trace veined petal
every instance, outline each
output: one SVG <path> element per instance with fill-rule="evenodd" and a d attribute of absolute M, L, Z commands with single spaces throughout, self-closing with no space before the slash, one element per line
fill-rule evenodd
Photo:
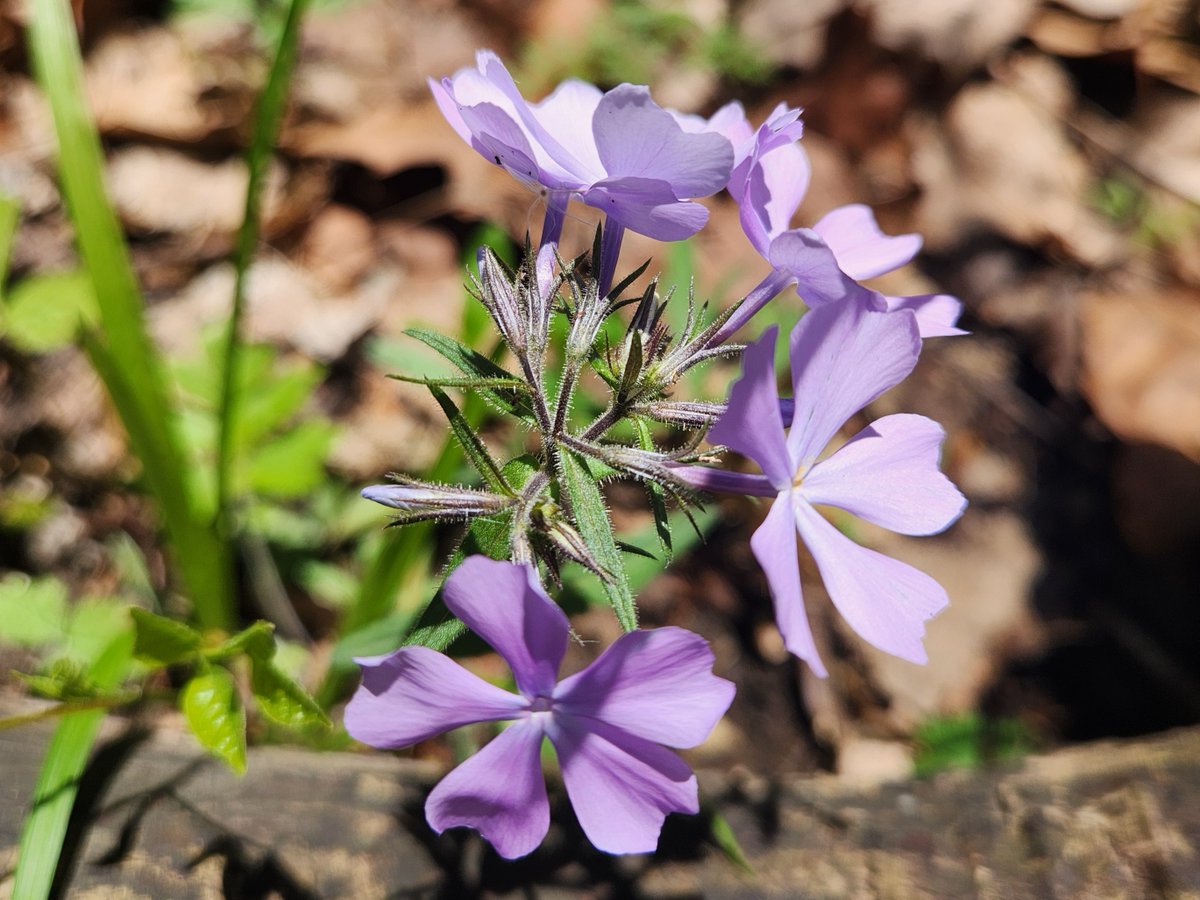
<path fill-rule="evenodd" d="M 875 647 L 909 661 L 924 664 L 928 659 L 922 643 L 925 622 L 949 604 L 946 592 L 933 578 L 906 564 L 859 545 L 839 531 L 803 500 L 793 503 L 797 527 L 816 562 L 833 603 L 855 632 Z"/>
<path fill-rule="evenodd" d="M 882 417 L 861 431 L 830 457 L 814 466 L 798 490 L 809 503 L 836 506 L 887 529 L 909 535 L 928 535 L 943 531 L 961 515 L 966 506 L 966 499 L 938 467 L 939 449 L 946 434 L 938 423 L 919 415 L 898 414 Z"/>
<path fill-rule="evenodd" d="M 788 651 L 807 662 L 816 676 L 824 678 L 827 674 L 815 645 L 804 604 L 799 569 L 797 549 L 796 521 L 792 509 L 791 491 L 786 491 L 777 498 L 763 522 L 751 537 L 751 549 L 767 577 L 775 609 L 776 621 Z"/>
<path fill-rule="evenodd" d="M 785 143 L 772 149 L 759 158 L 757 167 L 762 177 L 761 184 L 765 194 L 756 193 L 757 188 L 753 185 L 751 198 L 757 208 L 762 209 L 769 235 L 774 238 L 790 228 L 791 220 L 807 192 L 811 176 L 811 169 L 807 154 L 799 144 Z"/>
<path fill-rule="evenodd" d="M 860 288 L 859 295 L 840 303 L 814 309 L 803 316 L 792 332 L 790 346 L 795 409 L 787 442 L 791 458 L 802 473 L 810 466 L 837 431 L 852 415 L 905 378 L 917 364 L 921 343 L 915 319 L 908 311 L 888 312 L 868 308 L 880 296 Z"/>
<path fill-rule="evenodd" d="M 668 464 L 668 468 L 674 477 L 697 489 L 720 493 L 732 493 L 756 496 L 773 497 L 777 495 L 778 490 L 765 475 L 736 472 L 697 465 Z"/>
<path fill-rule="evenodd" d="M 725 445 L 757 462 L 767 477 L 778 490 L 790 486 L 794 471 L 784 439 L 774 365 L 774 350 L 778 328 L 771 325 L 758 340 L 748 345 L 743 353 L 741 377 L 731 387 L 727 408 L 708 432 L 709 441 Z"/>
<path fill-rule="evenodd" d="M 836 257 L 820 236 L 810 229 L 798 228 L 786 231 L 771 240 L 767 255 L 768 261 L 778 270 L 785 272 L 796 280 L 796 291 L 810 307 L 827 305 L 842 301 L 864 290 L 839 267 Z"/>
<path fill-rule="evenodd" d="M 605 212 L 610 219 L 624 227 L 657 240 L 672 241 L 685 239 L 700 230 L 708 220 L 708 210 L 700 204 L 678 199 L 669 182 L 651 178 L 627 176 L 604 179 L 589 188 L 581 195 L 584 202 Z"/>
<path fill-rule="evenodd" d="M 865 280 L 894 270 L 910 262 L 922 247 L 922 237 L 916 234 L 887 235 L 882 232 L 871 209 L 864 204 L 852 204 L 834 209 L 821 218 L 813 227 L 833 252 L 841 269 L 854 280 Z"/>
<path fill-rule="evenodd" d="M 561 187 L 561 178 L 547 177 L 543 167 L 535 157 L 534 150 L 523 132 L 512 119 L 510 115 L 499 107 L 489 103 L 481 103 L 471 106 L 460 106 L 457 111 L 471 133 L 470 142 L 473 148 L 488 160 L 502 167 L 517 179 L 529 184 L 545 184 L 552 187 Z"/>
<path fill-rule="evenodd" d="M 446 581 L 443 595 L 447 608 L 500 654 L 510 666 L 519 689 L 528 698 L 550 694 L 556 682 L 558 668 L 566 648 L 569 626 L 565 613 L 544 593 L 531 566 L 493 560 L 478 554 L 465 559 Z"/>
<path fill-rule="evenodd" d="M 557 751 L 565 787 L 580 824 L 591 843 L 602 851 L 617 854 L 654 851 L 667 813 L 676 812 L 695 814 L 699 810 L 697 782 L 689 767 L 672 751 L 597 720 L 558 715 L 546 730 Z"/>
<path fill-rule="evenodd" d="M 515 718 L 530 706 L 527 700 L 485 682 L 444 655 L 423 647 L 406 647 L 384 657 L 358 660 L 363 669 L 362 682 L 346 708 L 344 720 L 347 731 L 357 740 L 375 747 L 393 749 L 409 746 L 466 724 Z"/>
<path fill-rule="evenodd" d="M 458 108 L 458 104 L 450 92 L 453 83 L 448 79 L 439 82 L 427 77 L 427 84 L 439 110 L 450 125 L 463 140 L 469 144 L 472 142 L 472 135 L 470 130 L 463 120 Z"/>
<path fill-rule="evenodd" d="M 591 126 L 596 109 L 603 95 L 600 89 L 591 84 L 575 79 L 562 82 L 546 99 L 530 106 L 534 117 L 592 176 L 589 180 L 598 180 L 604 177 L 604 168 L 600 160 Z"/>
<path fill-rule="evenodd" d="M 452 827 L 468 827 L 478 830 L 503 858 L 514 859 L 528 854 L 538 847 L 548 831 L 550 816 L 544 778 L 541 770 L 540 749 L 544 734 L 541 726 L 533 720 L 523 720 L 504 730 L 477 753 L 450 772 L 432 791 L 426 801 L 426 817 L 430 827 L 439 834 Z"/>
<path fill-rule="evenodd" d="M 885 296 L 886 307 L 890 311 L 905 309 L 912 311 L 916 317 L 922 339 L 933 337 L 966 335 L 967 331 L 957 327 L 957 323 L 962 311 L 962 303 L 958 298 L 945 294 L 928 294 L 903 297 Z"/>
<path fill-rule="evenodd" d="M 622 84 L 606 93 L 598 104 L 592 126 L 599 156 L 609 177 L 633 176 L 664 181 L 669 184 L 676 197 L 681 199 L 707 196 L 723 188 L 728 181 L 733 162 L 733 147 L 725 137 L 712 132 L 690 133 L 684 131 L 671 114 L 654 103 L 646 87 Z"/>
<path fill-rule="evenodd" d="M 561 681 L 555 690 L 555 713 L 599 719 L 638 737 L 673 747 L 691 748 L 703 742 L 731 703 L 735 690 L 733 683 L 712 674 L 714 655 L 705 639 L 677 626 L 657 629 L 624 634 L 587 668 Z"/>

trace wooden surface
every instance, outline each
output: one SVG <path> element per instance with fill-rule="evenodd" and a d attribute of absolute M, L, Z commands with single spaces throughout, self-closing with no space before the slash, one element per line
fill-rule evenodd
<path fill-rule="evenodd" d="M 464 830 L 436 838 L 420 818 L 423 795 L 440 774 L 434 767 L 377 754 L 324 754 L 281 748 L 252 750 L 248 774 L 238 779 L 201 755 L 186 735 L 140 735 L 110 720 L 106 738 L 84 780 L 66 896 L 73 898 L 330 898 L 520 896 L 538 897 L 1019 898 L 1200 898 L 1200 730 L 1180 731 L 1133 741 L 1094 744 L 1029 759 L 1011 771 L 947 773 L 930 780 L 863 787 L 825 775 L 772 785 L 750 777 L 702 774 L 702 791 L 731 822 L 757 871 L 753 878 L 729 864 L 707 841 L 697 818 L 672 818 L 655 857 L 612 858 L 587 848 L 560 800 L 555 801 L 555 823 L 544 847 L 526 860 L 506 864 Z M 0 870 L 12 867 L 20 822 L 50 729 L 34 727 L 0 733 Z M 0 897 L 12 889 L 5 878 Z"/>

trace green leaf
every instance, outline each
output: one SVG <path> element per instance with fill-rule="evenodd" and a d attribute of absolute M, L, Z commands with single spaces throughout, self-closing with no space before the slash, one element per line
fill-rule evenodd
<path fill-rule="evenodd" d="M 284 372 L 270 370 L 243 384 L 240 413 L 235 436 L 236 445 L 243 452 L 257 445 L 269 435 L 283 426 L 299 412 L 324 377 L 323 371 L 314 364 L 295 365 Z M 275 357 L 275 349 L 270 347 L 272 364 Z"/>
<path fill-rule="evenodd" d="M 21 205 L 18 199 L 0 193 L 0 298 L 5 297 L 5 283 L 8 273 L 12 246 L 21 213 Z"/>
<path fill-rule="evenodd" d="M 563 474 L 563 485 L 570 503 L 571 513 L 579 532 L 599 563 L 611 576 L 604 583 L 604 588 L 620 624 L 627 632 L 637 629 L 637 614 L 636 605 L 626 574 L 624 561 L 616 544 L 604 500 L 597 483 L 588 468 L 588 464 L 564 446 L 559 445 Z"/>
<path fill-rule="evenodd" d="M 128 612 L 129 604 L 123 601 L 111 598 L 88 598 L 78 603 L 71 609 L 64 642 L 58 654 L 60 658 L 86 665 L 93 663 L 109 645 L 121 635 L 131 631 L 131 624 Z"/>
<path fill-rule="evenodd" d="M 276 651 L 274 635 L 275 628 L 274 624 L 266 621 L 258 621 L 224 641 L 219 647 L 206 653 L 206 657 L 212 660 L 226 658 L 242 653 L 254 660 L 268 661 L 273 658 Z"/>
<path fill-rule="evenodd" d="M 256 492 L 269 496 L 288 498 L 306 495 L 326 479 L 324 463 L 336 432 L 334 426 L 329 422 L 310 420 L 279 436 L 255 453 L 247 467 L 248 485 Z"/>
<path fill-rule="evenodd" d="M 21 833 L 15 873 L 10 896 L 24 898 L 43 898 L 49 896 L 80 779 L 104 714 L 103 709 L 69 714 L 59 725 L 47 749 Z M 129 670 L 132 647 L 132 635 L 126 632 L 110 643 L 87 671 L 91 681 L 103 688 L 113 688 L 123 680 Z"/>
<path fill-rule="evenodd" d="M 96 316 L 96 299 L 89 276 L 82 270 L 34 276 L 20 281 L 9 293 L 5 319 L 5 329 L 8 340 L 19 349 L 28 353 L 41 353 L 73 343 L 82 322 L 92 322 Z"/>
<path fill-rule="evenodd" d="M 521 385 L 522 390 L 508 390 L 488 386 L 475 388 L 476 392 L 491 405 L 501 412 L 532 420 L 533 416 L 525 383 L 487 357 L 454 339 L 435 332 L 417 328 L 405 329 L 406 334 L 424 343 L 436 351 L 462 372 L 465 376 L 489 380 L 516 381 Z"/>
<path fill-rule="evenodd" d="M 714 843 L 725 855 L 729 861 L 750 875 L 756 874 L 739 843 L 731 827 L 725 817 L 718 812 L 714 811 L 709 815 L 710 836 Z"/>
<path fill-rule="evenodd" d="M 187 682 L 181 694 L 180 705 L 190 729 L 204 748 L 227 764 L 236 774 L 244 774 L 246 766 L 245 714 L 237 700 L 234 680 L 224 669 L 215 667 L 195 676 Z"/>
<path fill-rule="evenodd" d="M 56 578 L 49 576 L 34 578 L 18 573 L 10 573 L 0 580 L 0 640 L 24 646 L 36 647 L 61 641 L 65 634 L 67 595 L 67 587 Z"/>
<path fill-rule="evenodd" d="M 673 553 L 672 536 L 668 512 L 665 501 L 665 493 L 661 485 L 651 480 L 645 480 L 643 483 L 647 491 L 654 518 L 656 534 L 666 562 L 670 563 Z M 640 449 L 652 452 L 657 449 L 654 444 L 649 424 L 643 418 L 636 418 L 634 422 Z"/>
<path fill-rule="evenodd" d="M 475 430 L 448 396 L 436 386 L 429 385 L 429 390 L 442 409 L 448 420 L 452 431 L 469 460 L 490 487 L 499 493 L 509 496 L 514 494 L 512 487 L 507 483 L 498 465 L 477 435 Z"/>
<path fill-rule="evenodd" d="M 329 727 L 331 722 L 315 701 L 300 685 L 278 669 L 270 661 L 256 658 L 252 660 L 251 689 L 259 708 L 267 717 L 284 726 L 295 728 L 317 725 Z"/>
<path fill-rule="evenodd" d="M 201 634 L 184 623 L 158 615 L 136 607 L 131 607 L 129 611 L 134 625 L 135 633 L 134 656 L 154 666 L 166 666 L 181 662 L 195 656 L 201 646 L 202 638 Z"/>

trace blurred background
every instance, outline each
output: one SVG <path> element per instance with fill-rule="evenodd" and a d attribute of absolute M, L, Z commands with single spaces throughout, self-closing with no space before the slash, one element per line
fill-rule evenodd
<path fill-rule="evenodd" d="M 867 648 L 834 614 L 809 559 L 803 561 L 809 610 L 831 678 L 819 682 L 783 651 L 763 578 L 746 544 L 766 508 L 748 499 L 722 499 L 698 519 L 704 543 L 682 530 L 674 564 L 648 563 L 638 575 L 645 623 L 683 625 L 708 637 L 739 692 L 728 718 L 690 760 L 701 768 L 741 768 L 766 778 L 823 771 L 870 783 L 1114 736 L 1138 736 L 1200 721 L 1200 80 L 1200 4 L 1178 0 L 694 0 L 672 4 L 643 0 L 342 0 L 318 3 L 305 20 L 281 139 L 265 175 L 262 235 L 246 281 L 249 384 L 265 398 L 239 458 L 243 527 L 237 547 L 239 617 L 275 621 L 285 667 L 332 706 L 345 695 L 327 676 L 352 653 L 388 640 L 427 600 L 454 533 L 422 529 L 373 613 L 360 613 L 362 586 L 386 541 L 384 512 L 356 496 L 391 470 L 472 480 L 446 444 L 445 421 L 423 387 L 385 379 L 387 372 L 424 373 L 440 363 L 402 330 L 418 325 L 480 341 L 464 302 L 462 261 L 482 239 L 508 246 L 541 226 L 538 198 L 465 146 L 439 116 L 424 82 L 471 64 L 476 47 L 498 50 L 528 97 L 541 97 L 564 77 L 650 84 L 659 103 L 702 114 L 738 98 L 756 123 L 779 102 L 802 106 L 814 176 L 798 225 L 848 201 L 870 203 L 888 233 L 921 232 L 926 246 L 916 262 L 878 284 L 894 295 L 940 290 L 962 297 L 969 337 L 928 341 L 917 373 L 868 412 L 922 412 L 947 426 L 944 467 L 972 502 L 963 520 L 939 538 L 909 539 L 856 525 L 854 537 L 928 571 L 948 589 L 952 606 L 928 627 L 929 666 L 916 667 Z M 181 614 L 157 520 L 122 428 L 76 336 L 96 307 L 55 179 L 53 123 L 29 69 L 22 4 L 0 1 L 0 189 L 19 211 L 0 308 L 0 618 L 37 597 L 56 609 L 99 597 L 160 604 Z M 243 158 L 280 11 L 249 0 L 87 1 L 75 5 L 85 56 L 87 100 L 105 145 L 107 184 L 180 402 L 183 433 L 197 472 L 213 452 L 213 356 L 234 288 L 233 250 L 248 180 Z M 727 304 L 761 279 L 765 266 L 743 237 L 731 199 L 711 199 L 711 225 L 685 245 L 661 246 L 629 234 L 623 259 L 631 267 L 651 255 L 670 283 L 694 278 L 698 297 Z M 579 577 L 568 583 L 580 635 L 606 643 L 618 633 L 611 613 Z M 618 528 L 637 536 L 652 527 L 642 492 L 614 485 L 608 495 Z M 0 670 L 36 671 L 47 644 L 12 635 L 0 647 Z M 597 213 L 574 205 L 563 243 L 571 254 L 587 247 Z M 733 368 L 697 377 L 686 389 L 719 400 Z M 787 293 L 752 328 L 793 321 L 802 307 Z M 433 743 L 415 754 L 449 763 L 453 748 Z M 485 656 L 471 665 L 495 676 L 503 667 Z M 0 692 L 21 694 L 17 680 L 0 674 Z"/>

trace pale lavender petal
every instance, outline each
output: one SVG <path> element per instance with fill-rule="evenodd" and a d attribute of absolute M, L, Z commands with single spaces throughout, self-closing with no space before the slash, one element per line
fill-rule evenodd
<path fill-rule="evenodd" d="M 557 716 L 547 730 L 557 752 L 565 786 L 580 825 L 592 844 L 602 851 L 615 854 L 650 852 L 656 848 L 664 819 L 671 811 L 693 814 L 699 811 L 697 780 L 687 765 L 672 751 L 596 720 L 563 716 Z"/>
<path fill-rule="evenodd" d="M 733 162 L 733 148 L 727 139 L 716 133 L 689 133 L 684 131 L 669 113 L 654 103 L 646 87 L 623 84 L 605 94 L 598 105 L 592 126 L 599 155 L 610 177 L 634 176 L 668 182 L 678 199 L 708 196 L 723 188 L 728 181 Z"/>
<path fill-rule="evenodd" d="M 832 210 L 819 220 L 813 227 L 833 252 L 842 270 L 853 279 L 864 280 L 892 271 L 910 262 L 920 250 L 923 240 L 918 234 L 886 235 L 880 230 L 872 210 L 864 204 L 852 204 Z"/>
<path fill-rule="evenodd" d="M 911 310 L 916 316 L 921 338 L 964 335 L 970 333 L 956 326 L 962 311 L 962 303 L 957 297 L 944 294 L 927 294 L 903 297 L 889 296 L 885 297 L 887 309 L 891 311 L 905 309 Z"/>
<path fill-rule="evenodd" d="M 506 111 L 490 103 L 481 103 L 476 105 L 459 107 L 460 116 L 471 132 L 470 142 L 473 148 L 488 160 L 502 167 L 519 180 L 532 185 L 545 184 L 549 187 L 560 187 L 559 180 L 546 175 L 524 133 Z"/>
<path fill-rule="evenodd" d="M 887 529 L 909 535 L 927 535 L 942 532 L 961 515 L 966 506 L 966 499 L 938 467 L 939 450 L 946 433 L 938 423 L 919 415 L 900 414 L 882 417 L 860 432 L 829 458 L 815 465 L 805 478 L 799 490 L 808 503 L 836 506 Z"/>
<path fill-rule="evenodd" d="M 824 678 L 827 673 L 817 650 L 804 606 L 797 550 L 796 520 L 793 513 L 791 491 L 779 495 L 763 522 L 751 537 L 750 546 L 767 578 L 773 600 L 777 625 L 789 652 L 808 663 L 815 675 Z"/>
<path fill-rule="evenodd" d="M 811 176 L 811 169 L 807 154 L 799 144 L 788 143 L 771 150 L 760 158 L 757 167 L 761 173 L 766 196 L 756 195 L 752 198 L 762 209 L 770 236 L 774 238 L 790 228 L 791 220 L 807 192 Z"/>
<path fill-rule="evenodd" d="M 598 180 L 604 177 L 604 169 L 597 150 L 591 127 L 592 120 L 603 94 L 596 86 L 574 79 L 570 79 L 561 83 L 552 93 L 539 103 L 532 104 L 531 109 L 535 118 L 583 168 L 591 174 L 590 180 Z"/>
<path fill-rule="evenodd" d="M 430 78 L 427 83 L 436 104 L 446 120 L 461 138 L 470 145 L 472 141 L 472 134 L 464 121 L 459 111 L 458 104 L 450 92 L 453 83 L 448 79 L 438 82 Z"/>
<path fill-rule="evenodd" d="M 753 131 L 746 117 L 744 108 L 740 102 L 732 101 L 719 108 L 707 121 L 705 130 L 719 134 L 729 140 L 734 149 L 735 156 L 746 146 L 753 136 Z"/>
<path fill-rule="evenodd" d="M 439 834 L 452 827 L 468 827 L 478 830 L 503 858 L 514 859 L 528 854 L 538 847 L 548 831 L 550 814 L 544 779 L 541 769 L 540 750 L 544 734 L 539 723 L 529 719 L 512 724 L 477 753 L 450 772 L 432 791 L 426 801 L 426 818 L 431 828 Z"/>
<path fill-rule="evenodd" d="M 708 210 L 697 203 L 677 199 L 671 185 L 661 180 L 630 176 L 605 179 L 585 191 L 581 196 L 584 202 L 605 212 L 607 216 L 629 229 L 657 240 L 672 241 L 685 239 L 700 230 L 708 220 Z"/>
<path fill-rule="evenodd" d="M 864 289 L 842 271 L 834 254 L 819 235 L 810 229 L 796 228 L 785 232 L 771 240 L 767 255 L 768 261 L 778 270 L 785 272 L 796 280 L 796 291 L 809 306 L 815 307 L 840 302 Z"/>
<path fill-rule="evenodd" d="M 736 472 L 696 465 L 667 464 L 673 476 L 699 490 L 721 493 L 732 493 L 753 496 L 775 497 L 779 491 L 765 475 Z"/>
<path fill-rule="evenodd" d="M 532 567 L 475 555 L 465 559 L 447 580 L 444 589 L 446 607 L 500 654 L 510 665 L 518 687 L 526 697 L 548 696 L 553 689 L 568 639 L 569 623 L 564 613 L 543 591 Z"/>
<path fill-rule="evenodd" d="M 802 474 L 811 466 L 836 432 L 852 415 L 905 378 L 915 366 L 922 346 L 915 319 L 908 311 L 888 312 L 867 308 L 879 296 L 861 289 L 860 294 L 844 302 L 814 309 L 803 316 L 791 334 L 790 349 L 795 409 L 787 442 L 791 458 Z"/>
<path fill-rule="evenodd" d="M 778 327 L 770 326 L 759 339 L 746 347 L 742 359 L 742 375 L 731 387 L 727 408 L 708 432 L 710 442 L 724 445 L 756 461 L 770 482 L 780 490 L 790 486 L 794 471 L 783 436 L 783 422 L 779 415 L 779 402 L 774 364 L 774 351 Z"/>
<path fill-rule="evenodd" d="M 379 748 L 394 749 L 418 743 L 465 724 L 515 718 L 530 705 L 526 699 L 484 682 L 444 655 L 423 647 L 406 647 L 384 657 L 358 660 L 363 670 L 361 683 L 345 710 L 344 722 L 347 730 L 356 740 Z"/>
<path fill-rule="evenodd" d="M 855 632 L 879 649 L 915 663 L 926 663 L 927 657 L 922 642 L 925 621 L 934 616 L 948 604 L 946 592 L 933 578 L 906 564 L 859 545 L 840 532 L 814 509 L 802 500 L 793 504 L 797 527 L 816 562 L 833 603 Z"/>
<path fill-rule="evenodd" d="M 639 737 L 673 747 L 688 748 L 702 743 L 731 704 L 735 690 L 733 683 L 712 674 L 714 656 L 707 642 L 696 634 L 678 627 L 666 627 L 648 631 L 638 631 L 622 635 L 585 669 L 561 681 L 555 690 L 555 713 L 599 719 Z"/>

